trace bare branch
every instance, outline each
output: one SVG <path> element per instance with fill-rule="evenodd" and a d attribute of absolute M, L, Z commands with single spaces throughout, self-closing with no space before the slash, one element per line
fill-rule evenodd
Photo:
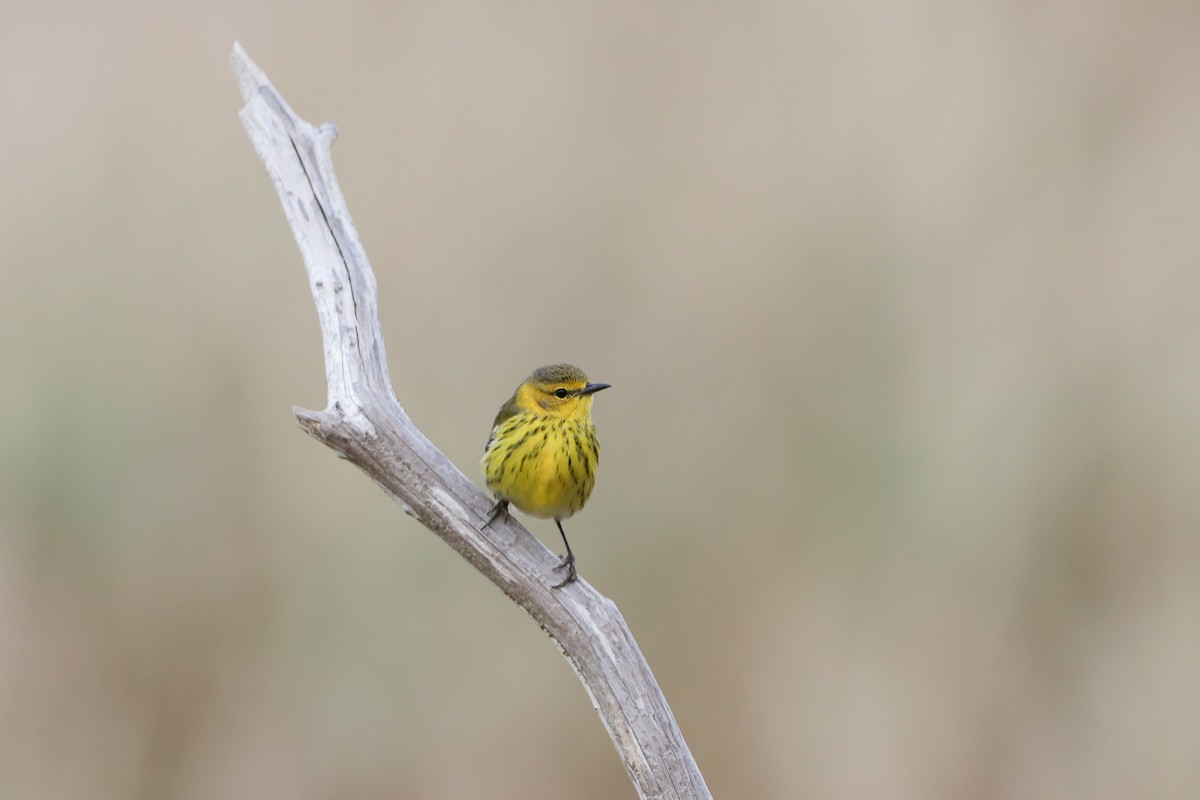
<path fill-rule="evenodd" d="M 329 403 L 322 412 L 294 409 L 303 429 L 364 471 L 408 512 L 450 545 L 525 610 L 550 635 L 582 681 L 641 798 L 712 798 L 655 679 L 617 607 L 582 579 L 559 590 L 551 589 L 558 558 L 511 517 L 496 520 L 486 531 L 479 530 L 492 504 L 409 420 L 391 388 L 378 314 L 375 278 L 335 179 L 329 148 L 337 132 L 330 124 L 317 129 L 297 116 L 238 44 L 230 58 L 246 104 L 239 116 L 275 186 L 305 263 L 323 335 Z"/>

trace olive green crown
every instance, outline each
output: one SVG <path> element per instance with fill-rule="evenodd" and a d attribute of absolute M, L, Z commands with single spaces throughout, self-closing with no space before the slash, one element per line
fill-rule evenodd
<path fill-rule="evenodd" d="M 584 372 L 579 368 L 569 364 L 557 364 L 537 368 L 530 377 L 528 381 L 540 383 L 560 383 L 581 382 L 586 384 L 588 380 Z"/>

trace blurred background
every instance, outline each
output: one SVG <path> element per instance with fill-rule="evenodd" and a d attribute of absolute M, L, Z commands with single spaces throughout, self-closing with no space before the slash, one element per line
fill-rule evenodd
<path fill-rule="evenodd" d="M 302 264 L 274 192 L 235 115 L 242 104 L 226 58 L 239 40 L 303 118 L 339 123 L 336 171 L 378 277 L 384 331 L 396 392 L 414 421 L 473 479 L 495 409 L 535 366 L 567 359 L 613 387 L 595 405 L 604 454 L 595 495 L 569 528 L 584 576 L 621 606 L 717 798 L 1194 798 L 1200 795 L 1200 236 L 1200 6 L 1187 0 L 942 3 L 379 3 L 41 3 L 5 1 L 0 32 L 0 283 L 0 798 L 606 798 L 635 796 L 575 674 L 523 613 L 354 469 L 300 431 L 290 409 L 325 405 L 320 335 Z M 533 519 L 530 530 L 557 549 L 553 524 Z"/>

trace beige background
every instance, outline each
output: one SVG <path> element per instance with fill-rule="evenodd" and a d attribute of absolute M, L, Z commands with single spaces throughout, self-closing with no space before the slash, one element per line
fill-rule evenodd
<path fill-rule="evenodd" d="M 581 687 L 547 639 L 523 614 L 357 472 L 298 431 L 290 406 L 325 402 L 318 327 L 301 265 L 275 196 L 235 116 L 240 104 L 226 56 L 239 39 L 303 117 L 338 121 L 337 172 L 378 276 L 392 375 L 409 414 L 473 478 L 492 415 L 519 379 L 539 364 L 568 359 L 613 386 L 595 404 L 604 455 L 592 504 L 568 525 L 585 577 L 618 602 L 638 637 L 718 798 L 1194 798 L 1200 795 L 1200 237 L 1200 7 L 1193 2 L 531 3 L 194 4 L 5 2 L 0 26 L 0 795 L 8 800 L 71 798 L 614 798 L 633 794 Z M 553 525 L 533 520 L 531 530 L 557 548 Z"/>

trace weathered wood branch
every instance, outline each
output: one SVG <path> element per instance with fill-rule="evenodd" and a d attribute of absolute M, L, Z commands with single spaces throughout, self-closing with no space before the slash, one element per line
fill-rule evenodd
<path fill-rule="evenodd" d="M 238 44 L 230 58 L 246 104 L 239 116 L 275 187 L 305 263 L 323 335 L 328 396 L 324 411 L 294 410 L 304 430 L 364 471 L 408 512 L 452 547 L 526 611 L 550 635 L 581 679 L 641 798 L 712 798 L 656 681 L 616 605 L 582 579 L 559 590 L 552 589 L 558 558 L 510 516 L 480 530 L 493 503 L 412 424 L 392 390 L 379 321 L 375 278 L 334 175 L 330 148 L 337 131 L 329 124 L 318 129 L 299 118 Z"/>

